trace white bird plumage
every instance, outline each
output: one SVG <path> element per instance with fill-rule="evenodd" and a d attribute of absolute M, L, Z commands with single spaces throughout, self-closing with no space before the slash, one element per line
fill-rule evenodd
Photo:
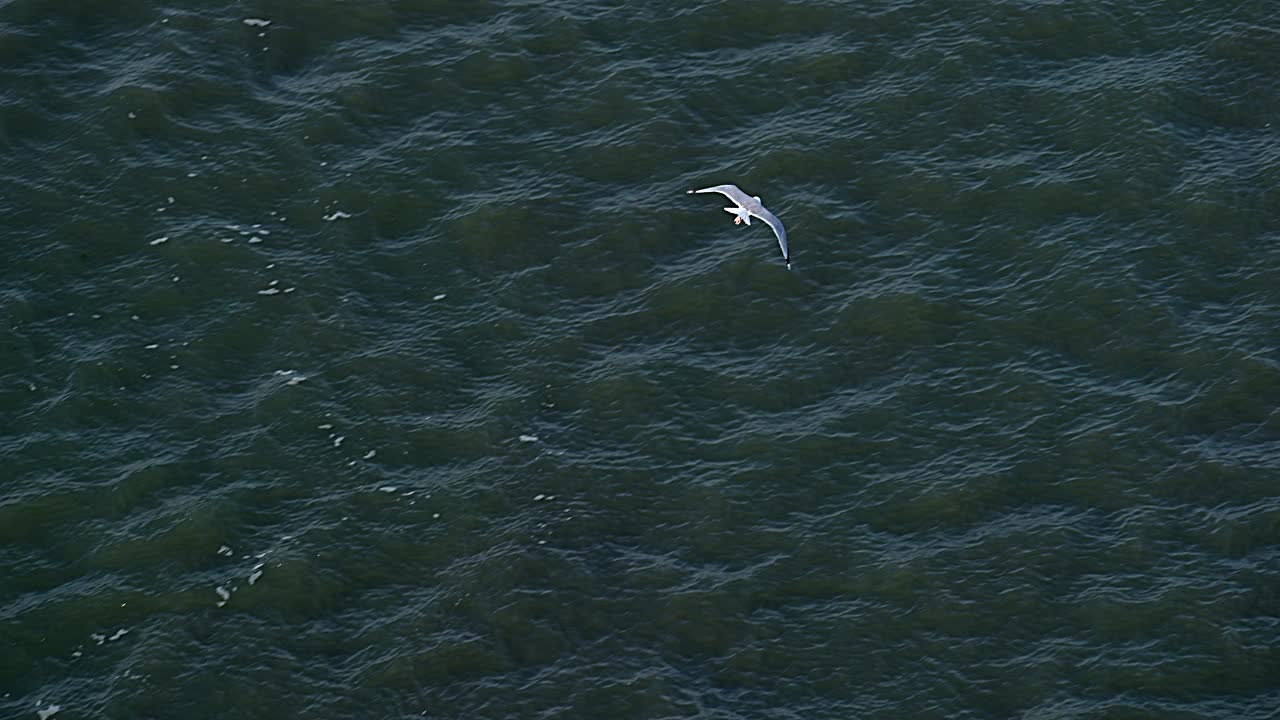
<path fill-rule="evenodd" d="M 716 192 L 728 197 L 737 207 L 724 209 L 736 216 L 734 224 L 745 223 L 749 225 L 751 216 L 757 217 L 770 226 L 777 238 L 786 266 L 790 270 L 790 258 L 786 232 L 781 221 L 772 213 L 763 206 L 759 197 L 749 196 L 734 184 L 724 184 L 706 188 L 687 191 L 687 194 Z"/>

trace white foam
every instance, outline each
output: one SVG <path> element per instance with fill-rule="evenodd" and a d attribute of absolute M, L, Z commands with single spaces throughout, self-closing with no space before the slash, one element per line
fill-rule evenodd
<path fill-rule="evenodd" d="M 274 287 L 270 287 L 263 290 L 258 291 L 258 294 L 263 295 L 272 295 L 280 293 L 280 289 Z"/>
<path fill-rule="evenodd" d="M 231 557 L 233 554 L 232 548 L 226 545 L 221 545 L 216 553 L 221 556 L 226 556 Z"/>
<path fill-rule="evenodd" d="M 333 442 L 334 447 L 339 447 L 345 439 L 345 436 L 338 436 Z"/>
<path fill-rule="evenodd" d="M 42 709 L 37 709 L 37 715 L 40 720 L 47 720 L 62 709 L 60 705 L 55 704 L 51 704 Z"/>
<path fill-rule="evenodd" d="M 119 629 L 112 636 L 108 638 L 108 641 L 115 641 L 119 639 L 129 632 L 128 630 L 124 629 Z"/>
<path fill-rule="evenodd" d="M 217 604 L 217 607 L 221 607 L 225 606 L 231 597 L 231 593 L 222 586 L 216 586 L 215 591 L 221 599 Z"/>
<path fill-rule="evenodd" d="M 146 346 L 145 345 L 145 349 L 152 350 L 156 349 L 158 348 L 158 344 L 153 343 Z"/>
<path fill-rule="evenodd" d="M 536 442 L 540 439 L 534 435 L 520 435 L 518 439 L 522 442 L 529 443 Z"/>
<path fill-rule="evenodd" d="M 340 219 L 344 219 L 352 217 L 352 215 L 347 213 L 340 210 L 338 210 L 330 215 L 323 217 L 323 220 L 330 222 Z"/>
<path fill-rule="evenodd" d="M 149 245 L 155 246 L 166 242 L 170 239 L 167 235 L 150 241 Z"/>
<path fill-rule="evenodd" d="M 245 18 L 242 22 L 246 25 L 256 27 L 266 27 L 272 24 L 270 20 L 254 18 Z"/>
<path fill-rule="evenodd" d="M 374 458 L 376 455 L 377 450 L 369 450 L 363 457 L 362 459 L 367 460 Z"/>
<path fill-rule="evenodd" d="M 383 492 L 390 493 L 395 492 L 398 488 L 394 486 L 383 486 L 379 489 Z"/>
<path fill-rule="evenodd" d="M 333 425 L 331 424 L 325 423 L 327 424 L 322 424 L 317 426 L 319 430 L 320 429 L 325 430 L 332 429 Z"/>
<path fill-rule="evenodd" d="M 249 585 L 254 585 L 258 579 L 263 575 L 263 564 L 259 562 L 253 569 L 248 578 Z"/>
<path fill-rule="evenodd" d="M 438 301 L 446 298 L 447 294 L 442 293 L 434 296 L 433 297 L 433 301 Z"/>

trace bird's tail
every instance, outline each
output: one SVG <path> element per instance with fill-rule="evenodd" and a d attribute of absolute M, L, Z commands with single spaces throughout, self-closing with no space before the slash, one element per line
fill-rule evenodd
<path fill-rule="evenodd" d="M 735 215 L 743 222 L 748 225 L 752 222 L 749 213 L 746 209 L 738 207 L 725 207 L 725 211 Z"/>

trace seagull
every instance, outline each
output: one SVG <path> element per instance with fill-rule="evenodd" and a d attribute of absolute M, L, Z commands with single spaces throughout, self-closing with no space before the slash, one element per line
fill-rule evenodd
<path fill-rule="evenodd" d="M 791 268 L 786 232 L 781 221 L 772 213 L 763 206 L 758 196 L 749 196 L 734 184 L 725 184 L 706 188 L 687 191 L 687 194 L 715 192 L 724 195 L 734 202 L 737 207 L 724 208 L 725 211 L 735 215 L 735 225 L 744 223 L 750 225 L 752 216 L 759 218 L 771 227 L 776 236 L 787 268 Z"/>

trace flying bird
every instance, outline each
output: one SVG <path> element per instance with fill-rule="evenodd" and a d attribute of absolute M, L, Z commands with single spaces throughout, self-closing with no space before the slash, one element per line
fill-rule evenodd
<path fill-rule="evenodd" d="M 786 232 L 782 222 L 772 213 L 763 206 L 758 196 L 749 196 L 734 184 L 725 184 L 706 188 L 687 191 L 687 194 L 715 192 L 725 195 L 737 206 L 724 208 L 725 211 L 735 215 L 735 225 L 743 223 L 750 225 L 752 216 L 760 219 L 770 226 L 777 238 L 787 268 L 790 269 L 790 260 Z"/>

